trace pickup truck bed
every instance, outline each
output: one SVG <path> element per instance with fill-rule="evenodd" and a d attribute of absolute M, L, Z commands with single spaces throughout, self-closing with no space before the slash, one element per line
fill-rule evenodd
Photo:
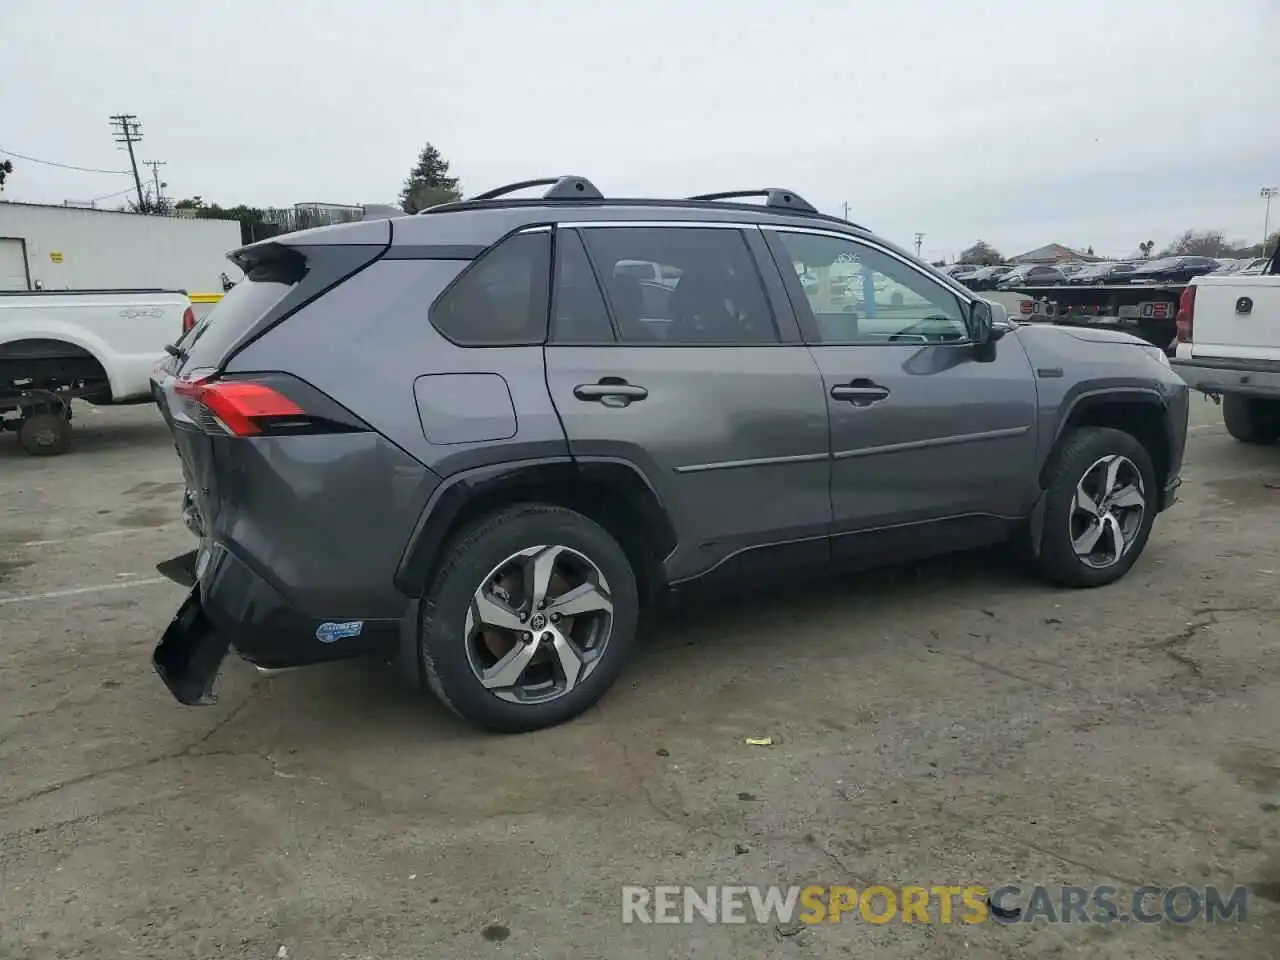
<path fill-rule="evenodd" d="M 194 320 L 188 295 L 180 291 L 148 289 L 15 292 L 0 293 L 0 430 L 15 430 L 28 452 L 47 454 L 64 452 L 69 440 L 70 400 L 78 397 L 96 404 L 150 401 L 150 373 L 165 353 L 165 345 L 174 342 Z"/>
<path fill-rule="evenodd" d="M 1231 435 L 1245 443 L 1273 444 L 1280 439 L 1280 250 L 1263 275 L 1204 276 L 1195 278 L 1181 299 L 1178 316 L 1178 342 L 1171 364 L 1189 386 L 1222 401 L 1224 421 Z"/>

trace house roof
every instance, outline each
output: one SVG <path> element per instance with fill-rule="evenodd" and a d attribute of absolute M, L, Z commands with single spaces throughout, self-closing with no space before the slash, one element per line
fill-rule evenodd
<path fill-rule="evenodd" d="M 1055 243 L 1051 243 L 1010 258 L 1012 263 L 1051 263 L 1073 261 L 1091 261 L 1099 259 L 1095 256 L 1081 253 L 1063 245 Z"/>

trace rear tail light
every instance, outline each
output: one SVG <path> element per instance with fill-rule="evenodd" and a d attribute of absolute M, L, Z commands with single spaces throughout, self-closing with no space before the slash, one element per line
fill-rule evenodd
<path fill-rule="evenodd" d="M 173 391 L 189 405 L 188 413 L 192 422 L 205 432 L 242 438 L 327 433 L 365 432 L 370 427 L 332 399 L 305 382 L 286 374 L 273 373 L 245 377 L 219 378 L 215 375 L 174 381 Z"/>
<path fill-rule="evenodd" d="M 265 384 L 248 381 L 184 380 L 175 384 L 175 392 L 189 399 L 209 412 L 227 433 L 241 437 L 261 435 L 273 419 L 302 417 L 305 413 L 296 403 Z"/>
<path fill-rule="evenodd" d="M 184 311 L 182 318 L 182 333 L 185 335 L 194 327 L 196 322 L 194 312 L 192 307 L 188 306 Z"/>
<path fill-rule="evenodd" d="M 1193 334 L 1194 312 L 1196 287 L 1189 284 L 1182 292 L 1179 300 L 1175 323 L 1176 331 L 1176 340 L 1180 343 L 1191 343 Z"/>
<path fill-rule="evenodd" d="M 1029 300 L 1025 300 L 1020 303 L 1020 313 L 1024 315 L 1030 315 L 1034 313 L 1034 302 Z"/>

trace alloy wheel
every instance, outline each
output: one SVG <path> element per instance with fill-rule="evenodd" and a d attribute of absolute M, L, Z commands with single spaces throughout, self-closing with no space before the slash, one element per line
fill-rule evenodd
<path fill-rule="evenodd" d="M 545 703 L 563 697 L 584 681 L 598 665 L 608 645 L 613 623 L 613 605 L 607 580 L 595 562 L 569 547 L 541 544 L 511 555 L 492 569 L 475 592 L 465 622 L 465 645 L 469 664 L 478 681 L 496 697 L 516 704 Z"/>
<path fill-rule="evenodd" d="M 1136 541 L 1141 531 L 1146 508 L 1145 491 L 1141 472 L 1131 460 L 1121 455 L 1110 455 L 1097 460 L 1085 471 L 1077 485 L 1072 501 L 1069 519 L 1070 535 L 1075 554 L 1082 563 L 1094 569 L 1104 569 L 1118 563 Z"/>

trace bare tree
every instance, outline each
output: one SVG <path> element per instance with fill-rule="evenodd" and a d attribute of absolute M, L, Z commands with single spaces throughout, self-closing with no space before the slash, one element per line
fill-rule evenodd
<path fill-rule="evenodd" d="M 961 252 L 958 262 L 962 263 L 987 266 L 1003 263 L 1003 258 L 999 251 L 985 241 L 979 238 L 972 246 Z"/>

